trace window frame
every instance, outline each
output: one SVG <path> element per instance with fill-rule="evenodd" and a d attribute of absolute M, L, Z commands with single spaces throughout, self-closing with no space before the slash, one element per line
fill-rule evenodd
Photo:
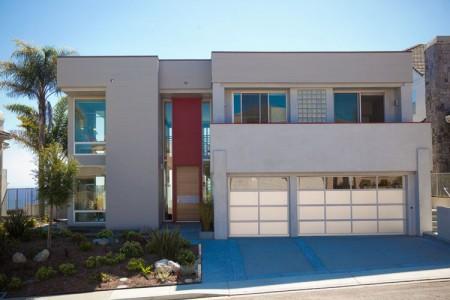
<path fill-rule="evenodd" d="M 107 201 L 106 192 L 106 177 L 103 173 L 103 175 L 94 175 L 78 176 L 77 175 L 76 180 L 85 179 L 90 179 L 98 177 L 104 177 L 105 183 L 104 185 L 105 189 L 105 209 L 103 210 L 76 210 L 75 207 L 76 196 L 78 192 L 76 189 L 72 194 L 73 194 L 72 201 L 72 211 L 73 223 L 78 225 L 85 224 L 105 224 L 106 222 Z M 105 221 L 90 221 L 84 222 L 76 221 L 76 214 L 78 213 L 104 213 L 105 217 Z"/>
<path fill-rule="evenodd" d="M 73 97 L 73 108 L 72 121 L 73 119 L 72 130 L 73 134 L 72 138 L 73 144 L 73 155 L 78 156 L 106 156 L 106 142 L 107 120 L 107 106 L 106 97 L 102 96 L 83 96 L 81 97 Z M 102 101 L 105 103 L 105 140 L 102 142 L 77 142 L 76 139 L 76 102 L 89 102 L 91 101 L 95 102 Z M 104 153 L 76 153 L 76 145 L 104 145 L 105 149 Z"/>
<path fill-rule="evenodd" d="M 372 124 L 369 122 L 362 122 L 361 98 L 363 96 L 382 96 L 383 98 L 383 111 L 384 115 L 383 116 L 385 121 L 382 123 L 386 123 L 386 91 L 382 90 L 383 91 L 375 90 L 333 90 L 333 115 L 334 123 L 336 123 L 335 114 L 335 100 L 334 95 L 337 94 L 357 94 L 357 121 L 355 122 L 340 122 L 343 124 L 358 124 L 356 123 L 365 124 Z"/>
<path fill-rule="evenodd" d="M 289 92 L 285 90 L 233 90 L 231 93 L 231 116 L 232 124 L 284 124 L 289 123 Z M 267 94 L 267 117 L 268 123 L 261 123 L 261 97 L 259 96 L 259 123 L 242 123 L 242 94 Z M 283 122 L 271 122 L 270 113 L 270 94 L 283 94 L 285 97 L 285 108 L 286 106 L 285 121 Z M 241 94 L 240 101 L 240 106 L 241 110 L 240 117 L 241 119 L 239 123 L 235 123 L 234 102 L 234 96 L 237 94 Z"/>

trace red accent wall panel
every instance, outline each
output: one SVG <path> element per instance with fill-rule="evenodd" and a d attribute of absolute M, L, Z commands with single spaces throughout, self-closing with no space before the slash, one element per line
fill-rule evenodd
<path fill-rule="evenodd" d="M 179 98 L 173 98 L 173 162 L 174 166 L 188 166 L 197 165 L 201 166 L 202 161 L 201 152 L 201 99 Z"/>

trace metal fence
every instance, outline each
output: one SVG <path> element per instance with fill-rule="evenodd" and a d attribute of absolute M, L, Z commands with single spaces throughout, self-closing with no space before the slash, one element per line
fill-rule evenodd
<path fill-rule="evenodd" d="M 38 216 L 39 214 L 38 196 L 38 192 L 36 188 L 7 188 L 6 193 L 4 201 L 6 201 L 6 210 L 13 210 L 20 209 L 24 210 L 27 215 L 34 216 Z M 3 215 L 7 212 L 2 212 Z"/>
<path fill-rule="evenodd" d="M 432 173 L 431 176 L 431 181 L 432 197 L 449 198 L 450 198 L 450 173 Z"/>

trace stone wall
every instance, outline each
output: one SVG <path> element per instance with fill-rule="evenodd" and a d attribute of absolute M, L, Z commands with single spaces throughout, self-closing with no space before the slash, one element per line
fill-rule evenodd
<path fill-rule="evenodd" d="M 450 172 L 450 124 L 445 122 L 445 116 L 450 114 L 450 35 L 443 37 L 437 37 L 427 45 L 425 52 L 425 61 L 426 69 L 425 73 L 426 89 L 426 103 L 427 121 L 432 123 L 433 160 L 433 172 Z"/>

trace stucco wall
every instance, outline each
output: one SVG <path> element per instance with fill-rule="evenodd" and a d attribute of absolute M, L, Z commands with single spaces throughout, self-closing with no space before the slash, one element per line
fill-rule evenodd
<path fill-rule="evenodd" d="M 106 102 L 106 156 L 76 156 L 82 165 L 102 164 L 102 159 L 106 165 L 106 227 L 114 229 L 152 227 L 158 227 L 160 219 L 159 204 L 159 116 L 158 61 L 157 57 L 66 57 L 58 59 L 58 84 L 65 91 L 74 97 L 81 91 L 83 95 L 89 97 L 89 91 L 104 91 Z M 73 113 L 73 101 L 69 110 Z M 71 144 L 73 132 L 69 132 Z M 73 126 L 72 119 L 69 126 Z"/>
<path fill-rule="evenodd" d="M 369 83 L 412 82 L 411 68 L 412 64 L 411 52 L 359 52 L 285 53 L 268 52 L 264 53 L 253 52 L 212 52 L 212 82 L 228 83 L 257 82 L 280 83 L 296 83 L 300 82 L 307 83 Z"/>
<path fill-rule="evenodd" d="M 211 124 L 211 151 L 222 150 L 226 152 L 227 160 L 227 172 L 351 172 L 416 171 L 417 157 L 416 152 L 418 148 L 431 148 L 431 133 L 430 124 L 424 123 L 411 124 L 407 123 L 398 123 L 392 124 L 279 124 L 261 125 Z"/>
<path fill-rule="evenodd" d="M 160 60 L 159 75 L 160 90 L 168 90 L 181 89 L 185 90 L 200 89 L 211 89 L 211 60 Z"/>

